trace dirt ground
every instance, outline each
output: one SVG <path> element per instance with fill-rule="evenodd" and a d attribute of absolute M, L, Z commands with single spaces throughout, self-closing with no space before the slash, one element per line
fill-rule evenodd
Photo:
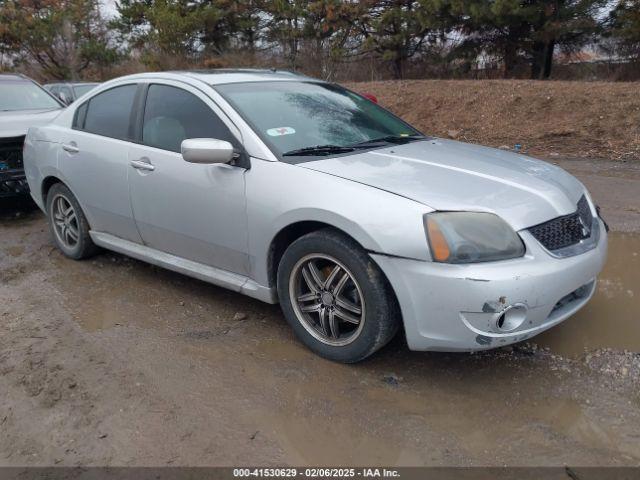
<path fill-rule="evenodd" d="M 481 354 L 410 353 L 401 337 L 369 360 L 353 366 L 337 365 L 315 356 L 296 341 L 277 307 L 109 252 L 79 263 L 66 259 L 52 246 L 43 214 L 38 211 L 20 211 L 4 205 L 0 223 L 0 465 L 361 465 L 640 465 L 640 335 L 623 329 L 618 336 L 632 345 L 618 350 L 614 340 L 594 332 L 587 351 L 570 357 L 533 343 Z M 637 328 L 640 302 L 639 278 L 640 226 L 640 167 L 613 162 L 574 161 L 560 162 L 587 184 L 615 232 L 614 256 L 621 266 L 603 282 L 602 300 L 619 293 L 624 299 L 624 313 Z M 604 314 L 591 320 L 596 327 L 617 320 Z"/>
<path fill-rule="evenodd" d="M 378 97 L 380 104 L 390 109 L 426 133 L 498 147 L 512 147 L 519 143 L 522 149 L 536 155 L 587 158 L 602 158 L 632 161 L 640 160 L 640 83 L 548 81 L 504 80 L 414 80 L 355 83 L 347 86 L 358 92 L 370 92 Z"/>

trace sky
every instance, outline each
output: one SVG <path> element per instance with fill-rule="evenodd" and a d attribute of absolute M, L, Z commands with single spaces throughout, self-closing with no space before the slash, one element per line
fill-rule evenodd
<path fill-rule="evenodd" d="M 117 15 L 116 4 L 116 0 L 102 0 L 101 7 L 102 12 L 107 18 L 111 18 Z"/>

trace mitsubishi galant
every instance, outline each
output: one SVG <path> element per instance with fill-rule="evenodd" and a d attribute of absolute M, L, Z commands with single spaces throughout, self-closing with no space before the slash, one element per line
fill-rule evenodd
<path fill-rule="evenodd" d="M 523 155 L 425 135 L 375 103 L 374 99 L 333 84 L 285 72 L 252 70 L 136 74 L 106 82 L 78 99 L 48 125 L 29 129 L 23 159 L 32 197 L 47 215 L 55 245 L 70 259 L 87 258 L 101 246 L 271 303 L 278 303 L 299 339 L 318 355 L 340 362 L 357 362 L 380 349 L 400 330 L 412 350 L 471 351 L 504 346 L 527 339 L 559 323 L 584 306 L 593 293 L 607 252 L 607 231 L 587 190 L 577 179 L 556 166 Z"/>

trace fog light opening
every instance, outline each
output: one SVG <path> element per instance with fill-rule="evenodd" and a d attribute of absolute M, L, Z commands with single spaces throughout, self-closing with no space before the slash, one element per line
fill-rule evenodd
<path fill-rule="evenodd" d="M 526 318 L 526 313 L 527 307 L 523 304 L 517 304 L 513 305 L 510 305 L 502 311 L 496 320 L 495 325 L 496 329 L 500 331 L 507 332 L 515 330 L 523 324 Z"/>

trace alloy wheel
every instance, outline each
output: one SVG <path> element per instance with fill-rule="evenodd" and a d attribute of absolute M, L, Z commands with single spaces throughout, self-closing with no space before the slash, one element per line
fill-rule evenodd
<path fill-rule="evenodd" d="M 58 194 L 53 199 L 51 208 L 54 231 L 59 242 L 68 249 L 72 249 L 76 247 L 79 241 L 79 226 L 77 214 L 72 204 L 65 196 Z"/>
<path fill-rule="evenodd" d="M 354 276 L 345 265 L 333 257 L 322 254 L 309 254 L 300 259 L 293 268 L 289 283 L 289 295 L 297 317 L 306 330 L 319 341 L 332 346 L 344 346 L 356 340 L 362 330 L 365 319 L 365 306 L 362 291 Z"/>

